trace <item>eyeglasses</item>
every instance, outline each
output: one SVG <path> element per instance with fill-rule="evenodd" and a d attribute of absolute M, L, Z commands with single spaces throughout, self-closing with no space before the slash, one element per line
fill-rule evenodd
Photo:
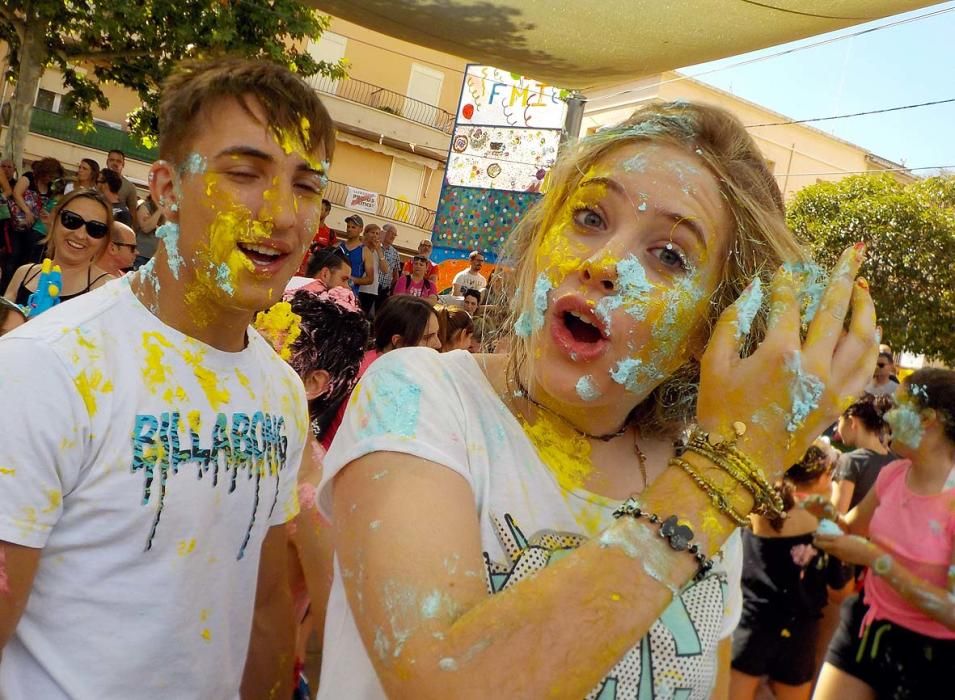
<path fill-rule="evenodd" d="M 123 248 L 127 248 L 133 253 L 137 252 L 137 244 L 128 244 L 120 242 L 115 241 L 111 241 L 112 244 L 118 247 Z"/>
<path fill-rule="evenodd" d="M 877 367 L 879 368 L 883 368 L 887 367 L 887 364 L 885 363 L 877 363 Z"/>
<path fill-rule="evenodd" d="M 95 239 L 100 239 L 104 237 L 108 234 L 109 230 L 108 226 L 103 222 L 95 221 L 87 221 L 77 214 L 71 211 L 63 209 L 60 213 L 60 221 L 65 228 L 72 231 L 85 226 L 86 232 L 89 236 Z"/>
<path fill-rule="evenodd" d="M 428 259 L 426 257 L 420 256 L 417 256 L 413 257 L 413 262 L 417 262 L 428 263 Z"/>

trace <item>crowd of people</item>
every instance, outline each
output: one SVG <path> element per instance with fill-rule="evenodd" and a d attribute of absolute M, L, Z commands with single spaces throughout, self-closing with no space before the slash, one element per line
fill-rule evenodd
<path fill-rule="evenodd" d="M 81 159 L 74 174 L 68 178 L 61 162 L 52 156 L 35 160 L 28 171 L 18 175 L 12 159 L 0 159 L 0 290 L 7 299 L 13 300 L 24 291 L 24 277 L 33 279 L 43 259 L 53 259 L 53 252 L 59 244 L 61 257 L 68 247 L 76 252 L 68 254 L 88 267 L 96 266 L 111 277 L 119 276 L 140 266 L 151 258 L 157 246 L 156 231 L 165 219 L 149 195 L 141 200 L 136 186 L 122 174 L 125 167 L 125 154 L 118 149 L 108 152 L 106 168 L 90 157 Z M 98 202 L 89 220 L 94 224 L 93 229 L 83 226 L 83 213 L 72 209 L 89 210 L 88 200 Z M 81 291 L 76 283 L 65 296 L 71 297 L 94 289 L 96 285 L 91 277 Z"/>
<path fill-rule="evenodd" d="M 782 197 L 765 161 L 739 121 L 720 108 L 684 102 L 649 104 L 623 123 L 580 140 L 559 157 L 546 193 L 518 222 L 489 280 L 483 251 L 472 251 L 448 289 L 441 289 L 429 239 L 404 263 L 394 244 L 398 230 L 350 215 L 340 233 L 327 226 L 331 204 L 322 198 L 335 150 L 334 124 L 314 91 L 292 72 L 269 62 L 224 58 L 186 63 L 165 83 L 159 107 L 159 152 L 142 202 L 124 186 L 122 153 L 110 153 L 106 168 L 84 159 L 68 191 L 60 164 L 43 158 L 21 177 L 0 162 L 4 200 L 0 367 L 0 698 L 383 698 L 758 698 L 926 698 L 946 696 L 948 662 L 955 654 L 955 371 L 923 368 L 899 379 L 890 348 L 881 347 L 875 310 L 863 277 L 864 243 L 845 250 L 822 291 L 804 280 L 810 257 L 785 225 Z"/>

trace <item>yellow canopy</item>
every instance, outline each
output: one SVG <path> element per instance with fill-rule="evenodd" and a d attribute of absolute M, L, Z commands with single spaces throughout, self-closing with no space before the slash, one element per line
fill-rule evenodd
<path fill-rule="evenodd" d="M 577 0 L 336 0 L 304 0 L 317 9 L 386 34 L 479 63 L 495 66 L 564 88 L 594 87 L 772 46 L 935 4 L 932 0 Z"/>

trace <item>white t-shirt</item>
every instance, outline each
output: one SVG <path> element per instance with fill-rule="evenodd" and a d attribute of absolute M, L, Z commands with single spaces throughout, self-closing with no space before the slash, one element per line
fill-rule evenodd
<path fill-rule="evenodd" d="M 872 380 L 865 388 L 863 393 L 867 393 L 875 396 L 888 394 L 889 395 L 894 395 L 899 387 L 899 384 L 890 380 L 882 385 L 878 385 Z"/>
<path fill-rule="evenodd" d="M 319 505 L 325 517 L 331 517 L 332 479 L 347 463 L 374 451 L 390 451 L 414 455 L 441 464 L 464 477 L 471 486 L 479 517 L 488 589 L 494 594 L 533 574 L 610 526 L 617 502 L 583 490 L 565 491 L 542 462 L 523 429 L 496 394 L 472 355 L 464 350 L 440 354 L 428 348 L 409 348 L 389 352 L 372 364 L 357 387 L 324 464 L 323 480 L 319 487 Z M 707 578 L 686 588 L 652 627 L 649 635 L 626 655 L 588 698 L 680 697 L 692 700 L 708 699 L 715 680 L 717 642 L 731 634 L 741 614 L 742 547 L 737 533 L 723 547 L 723 555 Z M 362 643 L 346 598 L 337 558 L 326 619 L 319 697 L 324 699 L 375 700 L 386 697 Z M 641 651 L 651 660 L 652 669 L 641 669 Z"/>
<path fill-rule="evenodd" d="M 485 277 L 479 273 L 473 273 L 468 269 L 464 269 L 456 274 L 453 279 L 453 285 L 457 285 L 464 289 L 472 289 L 482 291 L 487 285 L 487 281 Z"/>
<path fill-rule="evenodd" d="M 246 348 L 237 354 L 218 351 L 163 324 L 137 300 L 124 278 L 54 308 L 0 339 L 0 468 L 0 540 L 42 549 L 30 597 L 14 634 L 0 656 L 0 699 L 236 699 L 249 643 L 261 544 L 268 528 L 285 522 L 297 513 L 296 478 L 308 426 L 304 389 L 296 374 L 251 327 Z"/>

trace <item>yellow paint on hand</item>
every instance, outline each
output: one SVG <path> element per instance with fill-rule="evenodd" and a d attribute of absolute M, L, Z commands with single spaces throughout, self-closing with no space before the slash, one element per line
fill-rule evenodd
<path fill-rule="evenodd" d="M 286 361 L 291 358 L 291 347 L 299 336 L 301 332 L 301 318 L 293 312 L 291 306 L 288 302 L 283 301 L 275 304 L 266 311 L 258 314 L 255 320 L 254 326 L 270 343 L 279 355 Z"/>
<path fill-rule="evenodd" d="M 95 416 L 97 409 L 97 404 L 96 393 L 104 394 L 113 392 L 112 383 L 104 378 L 102 372 L 98 369 L 94 369 L 88 372 L 85 368 L 74 379 L 74 383 L 85 405 L 87 411 L 90 417 Z"/>
<path fill-rule="evenodd" d="M 610 597 L 612 601 L 617 602 L 621 601 L 621 597 L 620 595 L 616 593 L 612 593 Z"/>

